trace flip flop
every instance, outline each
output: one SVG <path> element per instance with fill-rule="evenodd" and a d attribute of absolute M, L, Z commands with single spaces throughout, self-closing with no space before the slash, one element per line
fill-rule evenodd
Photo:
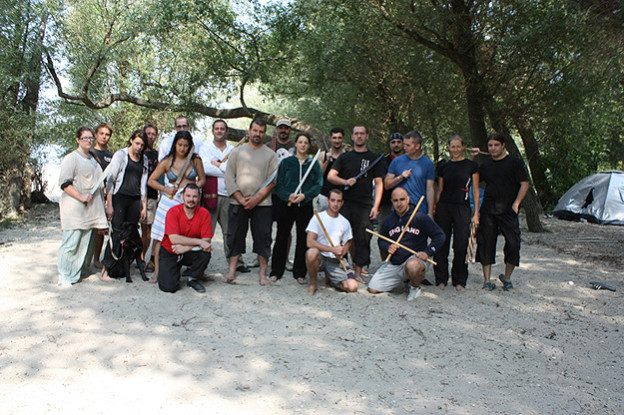
<path fill-rule="evenodd" d="M 224 283 L 225 283 L 229 284 L 234 285 L 236 284 L 236 280 L 235 278 L 233 279 L 224 278 L 222 281 Z"/>

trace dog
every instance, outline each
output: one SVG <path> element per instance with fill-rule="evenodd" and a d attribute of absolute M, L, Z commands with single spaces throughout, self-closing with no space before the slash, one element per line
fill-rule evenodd
<path fill-rule="evenodd" d="M 144 264 L 141 259 L 142 247 L 142 243 L 138 228 L 138 224 L 129 222 L 124 222 L 119 229 L 114 229 L 107 245 L 104 256 L 103 264 L 111 278 L 125 278 L 127 283 L 133 283 L 130 273 L 130 264 L 135 260 L 143 280 L 148 282 L 148 278 L 145 273 Z"/>

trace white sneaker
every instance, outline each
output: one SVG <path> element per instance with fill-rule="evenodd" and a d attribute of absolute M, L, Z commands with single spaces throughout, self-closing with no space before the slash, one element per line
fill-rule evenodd
<path fill-rule="evenodd" d="M 407 299 L 407 301 L 411 301 L 419 297 L 421 290 L 419 287 L 414 287 L 410 285 L 410 288 L 409 293 Z"/>

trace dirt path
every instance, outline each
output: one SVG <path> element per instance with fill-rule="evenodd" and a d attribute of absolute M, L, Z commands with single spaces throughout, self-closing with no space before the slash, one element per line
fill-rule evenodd
<path fill-rule="evenodd" d="M 0 400 L 4 413 L 79 413 L 352 414 L 450 413 L 455 414 L 624 414 L 624 375 L 622 271 L 615 263 L 592 261 L 560 253 L 526 236 L 522 251 L 522 266 L 515 274 L 516 291 L 482 292 L 479 265 L 471 263 L 468 290 L 464 293 L 427 287 L 416 301 L 407 303 L 405 293 L 371 296 L 363 289 L 349 296 L 324 287 L 312 298 L 289 276 L 271 287 L 259 287 L 256 274 L 244 274 L 234 286 L 210 281 L 203 296 L 186 287 L 174 295 L 160 293 L 156 287 L 135 277 L 135 283 L 102 284 L 95 275 L 65 291 L 56 287 L 56 262 L 61 233 L 55 209 L 38 209 L 22 227 L 0 231 L 0 312 L 3 316 L 0 340 Z M 226 271 L 223 251 L 215 253 L 209 269 L 217 278 Z M 588 289 L 588 281 L 596 279 L 618 287 L 617 293 Z M 214 242 L 221 249 L 220 232 Z"/>

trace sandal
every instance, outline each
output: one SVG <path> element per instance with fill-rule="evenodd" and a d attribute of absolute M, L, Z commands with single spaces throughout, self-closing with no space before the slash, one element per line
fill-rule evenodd
<path fill-rule="evenodd" d="M 306 279 L 302 277 L 298 277 L 297 279 L 296 277 L 296 281 L 301 285 L 303 285 L 307 284 L 307 283 Z"/>
<path fill-rule="evenodd" d="M 482 289 L 487 289 L 485 290 L 491 291 L 495 289 L 496 287 L 496 285 L 494 283 L 490 282 L 484 282 Z"/>
<path fill-rule="evenodd" d="M 273 283 L 277 282 L 280 278 L 278 276 L 274 275 L 273 275 L 269 277 L 269 280 Z"/>
<path fill-rule="evenodd" d="M 503 274 L 499 274 L 499 279 L 503 285 L 503 287 L 502 287 L 504 291 L 508 291 L 515 288 L 514 287 L 513 284 L 511 280 L 504 280 L 504 278 Z"/>

